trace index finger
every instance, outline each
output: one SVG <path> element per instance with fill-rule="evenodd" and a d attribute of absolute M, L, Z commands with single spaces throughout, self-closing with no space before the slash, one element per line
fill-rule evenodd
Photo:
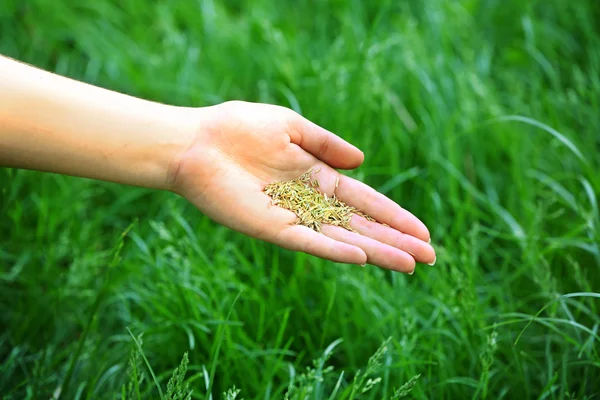
<path fill-rule="evenodd" d="M 361 182 L 349 177 L 339 174 L 339 184 L 335 192 L 336 197 L 359 210 L 369 215 L 379 222 L 384 223 L 399 231 L 410 235 L 427 242 L 430 242 L 430 233 L 424 223 L 411 213 L 403 208 L 393 201 L 369 186 Z"/>
<path fill-rule="evenodd" d="M 353 169 L 361 165 L 364 159 L 364 154 L 356 147 L 340 137 L 303 117 L 299 116 L 292 125 L 292 128 L 289 133 L 291 142 L 299 146 L 320 160 L 335 168 L 348 169 Z"/>

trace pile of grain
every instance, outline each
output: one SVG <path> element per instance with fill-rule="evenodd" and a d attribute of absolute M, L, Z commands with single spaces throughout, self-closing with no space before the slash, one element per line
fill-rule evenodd
<path fill-rule="evenodd" d="M 344 203 L 334 195 L 330 197 L 318 190 L 319 183 L 311 174 L 318 172 L 311 169 L 295 180 L 271 183 L 263 191 L 272 198 L 272 205 L 278 206 L 294 212 L 297 216 L 296 224 L 306 226 L 320 233 L 323 224 L 339 226 L 351 231 L 356 232 L 350 225 L 350 219 L 353 214 L 361 215 L 369 220 L 374 221 L 371 217 Z"/>

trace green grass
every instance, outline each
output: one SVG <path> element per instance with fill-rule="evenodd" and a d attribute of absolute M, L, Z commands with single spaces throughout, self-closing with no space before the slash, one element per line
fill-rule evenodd
<path fill-rule="evenodd" d="M 367 161 L 354 175 L 391 197 L 427 222 L 439 256 L 435 267 L 419 266 L 413 276 L 332 263 L 285 251 L 220 227 L 176 195 L 30 171 L 0 169 L 0 394 L 9 399 L 47 398 L 57 391 L 66 399 L 158 398 L 185 353 L 189 356 L 186 379 L 196 399 L 233 398 L 238 388 L 237 399 L 282 399 L 292 384 L 291 399 L 393 399 L 395 390 L 408 383 L 414 398 L 456 399 L 597 398 L 600 393 L 600 223 L 598 199 L 600 189 L 600 4 L 596 0 L 334 1 L 327 2 L 223 1 L 94 1 L 85 6 L 47 0 L 30 1 L 4 0 L 0 9 L 0 52 L 58 73 L 145 98 L 178 105 L 203 106 L 233 99 L 267 102 L 288 106 L 363 148 Z M 387 337 L 392 337 L 370 377 L 382 379 L 363 395 L 355 378 Z"/>

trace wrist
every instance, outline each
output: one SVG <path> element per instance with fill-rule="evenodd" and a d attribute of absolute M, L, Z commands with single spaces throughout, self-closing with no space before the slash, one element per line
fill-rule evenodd
<path fill-rule="evenodd" d="M 176 192 L 182 164 L 189 150 L 198 139 L 202 131 L 202 114 L 201 109 L 175 106 L 165 106 L 163 125 L 165 134 L 163 138 L 159 140 L 153 161 L 149 166 L 149 170 L 153 170 L 154 180 L 157 182 L 154 188 Z"/>

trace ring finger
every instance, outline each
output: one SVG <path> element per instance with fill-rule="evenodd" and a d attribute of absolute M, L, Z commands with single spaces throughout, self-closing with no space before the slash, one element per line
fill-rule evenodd
<path fill-rule="evenodd" d="M 411 255 L 404 251 L 366 236 L 345 229 L 337 226 L 327 225 L 323 225 L 322 229 L 322 233 L 329 237 L 338 241 L 353 245 L 362 249 L 367 254 L 367 263 L 379 266 L 383 268 L 406 273 L 411 273 L 415 267 L 415 260 Z"/>
<path fill-rule="evenodd" d="M 350 222 L 350 226 L 362 235 L 369 237 L 374 240 L 394 247 L 408 253 L 418 262 L 432 265 L 435 261 L 436 257 L 435 251 L 430 244 L 414 237 L 376 222 L 370 221 L 363 217 L 358 215 L 353 215 Z"/>

